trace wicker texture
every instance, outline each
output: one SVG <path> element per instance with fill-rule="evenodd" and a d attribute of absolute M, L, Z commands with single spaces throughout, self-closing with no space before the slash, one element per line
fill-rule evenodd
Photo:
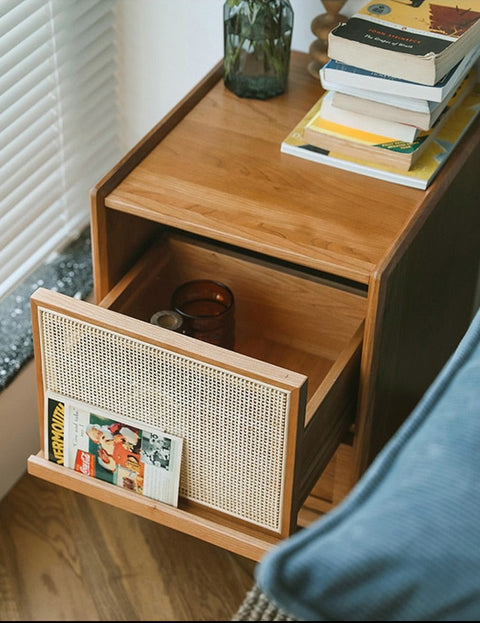
<path fill-rule="evenodd" d="M 181 496 L 278 533 L 281 527 L 282 486 L 285 467 L 286 437 L 290 392 L 132 338 L 43 308 L 40 315 L 40 326 L 45 389 L 75 399 L 174 435 L 183 437 L 184 443 L 180 489 Z"/>
<path fill-rule="evenodd" d="M 244 600 L 231 620 L 234 621 L 294 621 L 299 620 L 294 618 L 279 608 L 263 593 L 256 583 L 247 594 Z"/>

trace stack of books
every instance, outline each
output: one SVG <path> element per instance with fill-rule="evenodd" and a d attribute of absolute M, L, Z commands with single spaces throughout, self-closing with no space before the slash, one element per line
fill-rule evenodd
<path fill-rule="evenodd" d="M 480 0 L 469 1 L 469 8 L 459 8 L 459 3 L 452 0 L 437 0 L 433 2 L 414 0 L 386 0 L 381 3 L 368 3 L 345 23 L 338 26 L 329 34 L 328 54 L 331 60 L 321 68 L 319 79 L 325 92 L 282 143 L 282 151 L 332 166 L 422 189 L 427 188 L 480 111 L 480 92 L 478 88 L 480 48 Z"/>

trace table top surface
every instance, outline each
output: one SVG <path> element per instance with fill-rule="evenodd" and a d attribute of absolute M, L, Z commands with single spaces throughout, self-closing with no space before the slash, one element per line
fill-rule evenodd
<path fill-rule="evenodd" d="M 373 273 L 383 269 L 395 248 L 422 216 L 438 201 L 480 139 L 479 123 L 475 123 L 468 137 L 461 142 L 432 185 L 425 191 L 402 186 L 308 161 L 279 151 L 281 142 L 323 93 L 321 85 L 307 71 L 308 55 L 292 51 L 288 89 L 283 95 L 264 101 L 240 98 L 225 88 L 221 78 L 206 95 L 106 198 L 105 206 L 135 214 L 214 239 L 309 267 L 367 285 Z"/>

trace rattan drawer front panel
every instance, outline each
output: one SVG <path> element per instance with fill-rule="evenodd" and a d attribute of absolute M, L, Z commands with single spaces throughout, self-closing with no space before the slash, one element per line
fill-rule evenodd
<path fill-rule="evenodd" d="M 49 391 L 66 396 L 180 437 L 184 439 L 180 492 L 184 498 L 275 533 L 281 533 L 284 520 L 283 508 L 291 391 L 207 362 L 59 312 L 39 306 L 37 316 L 44 392 Z"/>

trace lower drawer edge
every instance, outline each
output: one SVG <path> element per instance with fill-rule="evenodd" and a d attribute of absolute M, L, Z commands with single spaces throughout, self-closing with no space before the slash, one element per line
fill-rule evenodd
<path fill-rule="evenodd" d="M 236 526 L 234 522 L 194 506 L 174 507 L 123 489 L 112 489 L 109 484 L 55 464 L 45 459 L 41 451 L 36 455 L 31 455 L 27 462 L 28 473 L 34 476 L 124 510 L 165 526 L 195 537 L 255 561 L 259 560 L 271 547 L 280 542 L 280 538 L 265 533 L 249 526 Z"/>

